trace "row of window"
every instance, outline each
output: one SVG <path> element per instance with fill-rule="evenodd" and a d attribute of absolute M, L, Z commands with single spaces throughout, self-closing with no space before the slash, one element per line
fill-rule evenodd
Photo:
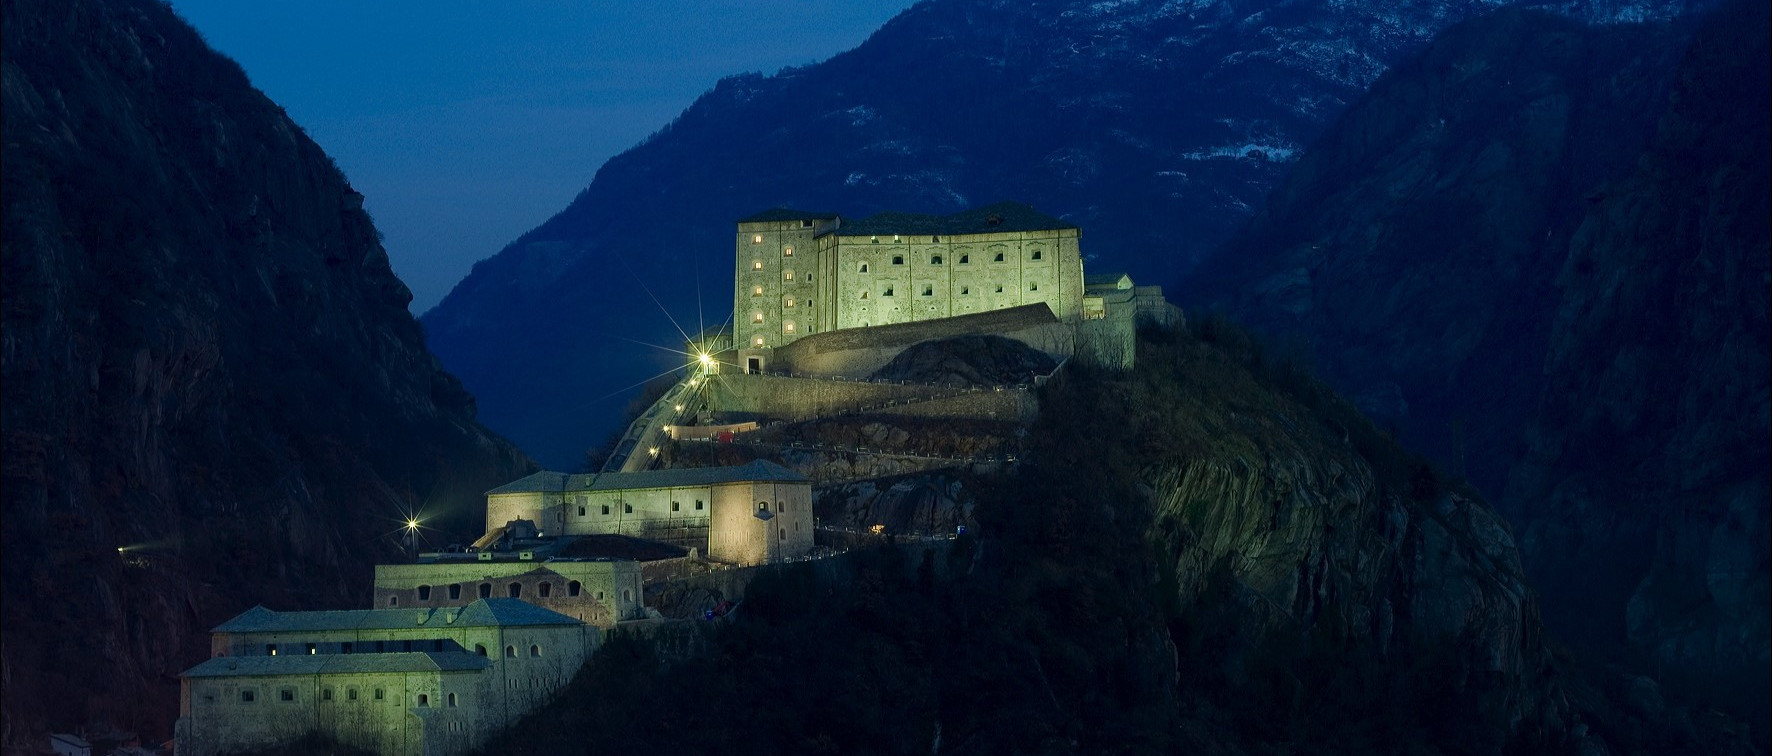
<path fill-rule="evenodd" d="M 586 504 L 579 504 L 577 508 L 577 516 L 582 517 L 587 516 L 588 508 Z M 682 504 L 677 501 L 670 501 L 670 512 L 682 512 Z M 633 504 L 624 502 L 622 505 L 624 514 L 633 514 Z M 611 514 L 611 506 L 607 504 L 601 504 L 601 515 L 607 516 Z M 703 511 L 705 507 L 703 500 L 695 500 L 694 505 L 694 511 Z M 754 322 L 761 322 L 760 318 Z"/>
<path fill-rule="evenodd" d="M 283 687 L 277 690 L 277 700 L 282 703 L 298 703 L 301 697 L 297 688 Z M 256 703 L 258 696 L 258 689 L 249 687 L 239 690 L 239 702 L 249 704 Z M 344 690 L 345 701 L 360 701 L 360 689 L 355 686 L 347 686 Z M 334 702 L 334 688 L 327 686 L 321 689 L 320 698 L 322 702 Z M 376 687 L 372 689 L 372 701 L 387 701 L 386 688 Z M 454 708 L 459 706 L 458 693 L 451 692 L 445 696 L 446 707 Z M 430 708 L 431 702 L 429 694 L 417 694 L 416 705 L 422 708 Z M 214 700 L 214 696 L 207 696 L 210 701 Z"/>
<path fill-rule="evenodd" d="M 925 285 L 921 292 L 921 296 L 928 297 L 933 296 L 933 285 Z M 889 285 L 880 293 L 884 297 L 891 297 L 895 295 L 895 288 Z M 967 296 L 971 294 L 969 286 L 961 286 L 959 296 Z M 1037 282 L 1029 282 L 1029 292 L 1039 291 Z M 753 322 L 762 323 L 761 313 L 757 311 L 754 315 Z M 994 293 L 1003 293 L 1005 287 L 1001 284 L 996 284 Z M 859 299 L 870 299 L 870 293 L 865 290 L 860 293 Z"/>
<path fill-rule="evenodd" d="M 791 502 L 785 502 L 779 501 L 775 503 L 773 511 L 779 513 L 787 512 L 793 509 Z M 757 505 L 758 511 L 771 511 L 770 503 L 766 501 L 759 501 Z M 808 504 L 802 503 L 801 510 L 805 509 Z"/>
<path fill-rule="evenodd" d="M 566 595 L 570 597 L 580 596 L 582 592 L 582 582 L 574 580 L 566 583 Z M 420 601 L 430 601 L 434 586 L 420 584 L 417 588 L 417 596 Z M 523 594 L 523 585 L 519 582 L 513 582 L 507 585 L 507 595 L 511 598 L 521 598 Z M 538 597 L 551 598 L 553 587 L 551 582 L 543 581 L 536 586 Z M 478 598 L 491 598 L 494 585 L 488 582 L 479 584 L 478 589 Z M 453 583 L 446 588 L 450 600 L 460 600 L 462 585 Z M 388 606 L 399 606 L 398 595 L 389 595 Z M 600 590 L 595 597 L 601 601 L 604 596 Z"/>
<path fill-rule="evenodd" d="M 374 653 L 384 653 L 396 650 L 404 652 L 411 652 L 428 650 L 441 652 L 448 650 L 452 642 L 445 639 L 409 640 L 398 641 L 377 640 L 373 642 Z M 339 643 L 339 654 L 352 654 L 356 650 L 354 642 L 347 641 Z M 278 656 L 281 650 L 278 643 L 268 643 L 264 645 L 266 656 Z M 319 653 L 319 643 L 303 643 L 303 649 L 307 655 L 315 655 Z"/>
<path fill-rule="evenodd" d="M 938 254 L 930 256 L 929 265 L 944 265 L 944 257 Z M 905 255 L 894 255 L 891 259 L 891 265 L 900 266 L 905 264 Z M 1029 260 L 1038 261 L 1042 260 L 1043 252 L 1039 250 L 1030 251 Z M 760 271 L 764 269 L 764 265 L 761 259 L 753 259 L 752 271 Z M 970 264 L 970 254 L 962 254 L 956 264 L 965 265 Z M 869 262 L 860 262 L 858 266 L 858 273 L 869 273 Z M 784 280 L 790 282 L 795 281 L 795 272 L 787 269 L 784 273 Z M 1000 252 L 994 254 L 993 261 L 1000 263 L 1005 261 L 1005 254 Z M 804 281 L 813 282 L 812 274 L 806 274 Z M 792 248 L 786 248 L 786 256 L 792 256 Z"/>

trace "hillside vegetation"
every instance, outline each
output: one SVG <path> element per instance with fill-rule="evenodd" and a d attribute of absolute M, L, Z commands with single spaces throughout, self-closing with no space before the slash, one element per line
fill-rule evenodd
<path fill-rule="evenodd" d="M 487 754 L 577 754 L 639 750 L 692 754 L 1282 753 L 1409 754 L 1573 753 L 1602 743 L 1614 753 L 1747 753 L 1729 724 L 1671 707 L 1648 716 L 1613 705 L 1612 687 L 1569 670 L 1539 631 L 1535 598 L 1522 584 L 1508 532 L 1475 494 L 1448 484 L 1297 368 L 1270 359 L 1240 331 L 1213 320 L 1188 331 L 1145 334 L 1138 369 L 1125 375 L 1069 369 L 1043 391 L 1043 413 L 1029 440 L 1029 462 L 1014 476 L 969 478 L 978 526 L 949 546 L 891 545 L 779 569 L 757 579 L 732 622 L 703 626 L 705 652 L 668 662 L 643 639 L 618 635 L 557 700 L 484 749 Z"/>

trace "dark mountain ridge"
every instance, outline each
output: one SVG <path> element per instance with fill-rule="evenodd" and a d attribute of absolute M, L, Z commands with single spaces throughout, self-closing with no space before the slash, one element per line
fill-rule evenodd
<path fill-rule="evenodd" d="M 181 670 L 208 656 L 208 628 L 257 602 L 288 609 L 354 607 L 367 600 L 370 565 L 399 553 L 392 533 L 405 512 L 421 511 L 434 524 L 472 520 L 480 493 L 531 468 L 523 454 L 474 422 L 474 400 L 430 353 L 359 196 L 320 148 L 164 4 L 148 0 L 6 1 L 0 88 L 4 96 L 4 531 L 3 742 L 9 751 L 48 729 L 111 726 L 137 730 L 150 741 L 171 736 Z"/>
<path fill-rule="evenodd" d="M 832 209 L 854 218 L 885 210 L 943 213 L 1012 198 L 1081 226 L 1092 270 L 1124 270 L 1143 283 L 1172 283 L 1232 233 L 1287 171 L 1299 150 L 1385 70 L 1452 22 L 1491 10 L 1496 4 L 1471 0 L 1388 2 L 1016 2 L 937 0 L 914 5 L 855 49 L 813 66 L 726 78 L 650 139 L 605 164 L 585 190 L 559 214 L 482 263 L 423 319 L 437 353 L 479 398 L 487 421 L 550 464 L 569 465 L 611 425 L 620 400 L 595 400 L 669 367 L 675 358 L 622 339 L 667 344 L 678 339 L 652 295 L 681 322 L 695 312 L 718 323 L 729 311 L 733 220 L 772 206 Z M 1598 20 L 1667 16 L 1697 2 L 1552 4 L 1573 17 Z"/>
<path fill-rule="evenodd" d="M 1767 11 L 1763 4 L 1739 2 L 1694 25 L 1589 30 L 1535 14 L 1503 14 L 1451 30 L 1416 60 L 1394 70 L 1313 147 L 1263 211 L 1186 289 L 1308 355 L 1330 381 L 1433 458 L 1493 493 L 1518 530 L 1529 574 L 1546 598 L 1546 622 L 1568 641 L 1658 674 L 1757 722 L 1764 738 L 1768 697 L 1769 518 L 1768 283 L 1772 278 L 1769 201 Z"/>

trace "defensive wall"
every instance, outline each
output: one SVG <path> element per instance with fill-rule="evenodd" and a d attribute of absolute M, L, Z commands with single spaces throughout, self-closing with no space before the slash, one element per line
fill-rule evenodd
<path fill-rule="evenodd" d="M 483 561 L 464 559 L 441 562 L 379 565 L 375 567 L 374 606 L 386 608 L 463 606 L 477 599 L 499 597 L 518 598 L 598 627 L 612 627 L 619 621 L 643 618 L 640 563 L 624 560 Z"/>
<path fill-rule="evenodd" d="M 1020 341 L 1059 360 L 1069 357 L 1075 350 L 1075 334 L 1070 326 L 1059 321 L 1045 304 L 1037 303 L 1008 309 L 939 319 L 833 331 L 807 336 L 772 351 L 762 369 L 771 372 L 785 372 L 827 376 L 866 377 L 883 367 L 907 348 L 922 342 L 975 334 L 993 334 Z"/>
<path fill-rule="evenodd" d="M 1028 421 L 1037 411 L 1037 399 L 1031 394 L 1032 383 L 1019 386 L 958 388 L 928 384 L 838 380 L 771 375 L 725 375 L 710 385 L 706 400 L 709 408 L 722 414 L 799 421 L 859 412 L 875 414 L 966 419 Z"/>

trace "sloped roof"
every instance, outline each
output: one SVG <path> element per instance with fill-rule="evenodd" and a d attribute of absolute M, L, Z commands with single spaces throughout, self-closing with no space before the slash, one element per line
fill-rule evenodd
<path fill-rule="evenodd" d="M 673 469 L 620 473 L 606 473 L 597 476 L 588 490 L 596 491 L 648 489 L 710 485 L 720 483 L 766 481 L 809 482 L 809 479 L 790 469 L 767 460 L 757 460 L 745 465 L 737 466 Z"/>
<path fill-rule="evenodd" d="M 182 677 L 228 677 L 243 676 L 340 674 L 475 671 L 491 666 L 490 660 L 477 654 L 464 651 L 415 652 L 340 654 L 291 654 L 275 656 L 229 656 L 209 659 L 182 673 Z"/>
<path fill-rule="evenodd" d="M 837 218 L 839 214 L 792 210 L 788 208 L 773 208 L 739 219 L 737 223 L 747 223 L 778 222 L 804 220 L 829 220 Z"/>
<path fill-rule="evenodd" d="M 1095 273 L 1085 275 L 1085 286 L 1090 287 L 1110 287 L 1117 288 L 1121 286 L 1123 281 L 1126 287 L 1130 288 L 1132 281 L 1127 273 Z"/>
<path fill-rule="evenodd" d="M 588 474 L 570 474 L 543 470 L 488 491 L 485 495 L 537 492 L 560 492 L 566 490 L 581 490 L 586 487 L 593 476 Z"/>
<path fill-rule="evenodd" d="M 478 599 L 464 607 L 279 612 L 260 606 L 256 606 L 214 628 L 213 633 L 256 633 L 477 626 L 518 626 L 580 624 L 578 620 L 518 599 L 508 598 Z"/>
<path fill-rule="evenodd" d="M 837 232 L 840 236 L 919 235 L 956 235 L 1067 229 L 1076 229 L 1076 225 L 1042 213 L 1025 204 L 1014 202 L 1001 202 L 953 214 L 942 216 L 887 211 L 843 224 Z"/>

